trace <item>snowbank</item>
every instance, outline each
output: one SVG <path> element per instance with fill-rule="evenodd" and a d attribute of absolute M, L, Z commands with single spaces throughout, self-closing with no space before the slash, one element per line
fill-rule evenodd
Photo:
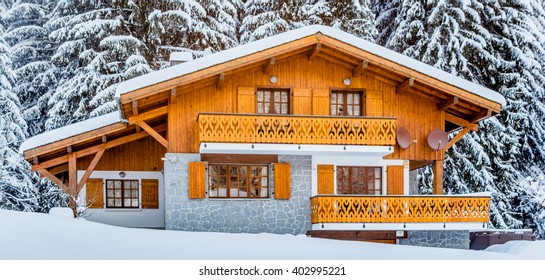
<path fill-rule="evenodd" d="M 70 219 L 53 215 L 0 210 L 0 259 L 163 259 L 200 260 L 221 259 L 225 260 L 244 259 L 264 260 L 277 259 L 319 260 L 334 259 L 366 259 L 379 260 L 430 259 L 434 260 L 457 259 L 461 260 L 474 259 L 507 259 L 534 258 L 545 259 L 545 242 L 531 242 L 523 252 L 532 252 L 527 254 L 519 254 L 508 247 L 505 251 L 492 252 L 418 247 L 320 239 L 303 236 L 264 234 L 237 234 L 190 232 L 124 228 L 89 222 L 82 219 Z"/>

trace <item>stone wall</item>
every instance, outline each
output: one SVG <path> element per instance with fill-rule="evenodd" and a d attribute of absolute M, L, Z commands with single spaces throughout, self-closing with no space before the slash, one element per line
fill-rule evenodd
<path fill-rule="evenodd" d="M 264 232 L 282 234 L 303 234 L 310 229 L 311 161 L 311 156 L 279 156 L 279 162 L 286 162 L 291 164 L 291 200 L 274 200 L 274 172 L 271 172 L 270 185 L 270 199 L 264 199 L 196 199 L 188 199 L 188 162 L 200 160 L 200 154 L 180 154 L 170 153 L 165 155 L 164 167 L 165 185 L 165 228 L 171 230 L 224 232 L 239 233 L 257 233 Z"/>
<path fill-rule="evenodd" d="M 430 247 L 452 248 L 461 249 L 469 249 L 470 238 L 469 237 L 469 231 L 465 230 L 433 230 L 427 231 L 421 230 L 423 231 L 408 231 L 408 238 L 398 240 L 400 245 L 408 245 Z"/>

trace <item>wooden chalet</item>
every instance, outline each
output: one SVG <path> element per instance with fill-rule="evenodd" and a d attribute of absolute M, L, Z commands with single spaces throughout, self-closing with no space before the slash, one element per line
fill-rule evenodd
<path fill-rule="evenodd" d="M 24 143 L 21 149 L 33 170 L 50 179 L 86 207 L 86 219 L 133 227 L 153 227 L 182 230 L 240 232 L 307 233 L 317 236 L 353 239 L 360 234 L 378 239 L 404 238 L 410 230 L 467 230 L 486 227 L 489 217 L 489 197 L 485 195 L 443 195 L 443 160 L 445 152 L 470 131 L 478 129 L 478 122 L 498 113 L 505 102 L 500 94 L 333 28 L 322 26 L 308 26 L 180 64 L 122 83 L 116 92 L 119 111 L 36 136 Z M 410 191 L 410 171 L 431 164 L 434 172 L 434 195 L 421 196 Z M 455 136 L 445 140 L 444 133 L 455 132 Z"/>

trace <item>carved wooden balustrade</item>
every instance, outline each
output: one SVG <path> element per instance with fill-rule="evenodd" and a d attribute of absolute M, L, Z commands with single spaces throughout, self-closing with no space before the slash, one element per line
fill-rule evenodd
<path fill-rule="evenodd" d="M 395 145 L 396 120 L 392 118 L 317 116 L 271 115 L 224 114 L 200 113 L 197 119 L 199 131 L 200 142 L 241 143 L 269 143 L 292 144 L 328 144 L 351 145 Z"/>
<path fill-rule="evenodd" d="M 318 223 L 426 223 L 467 222 L 480 222 L 487 223 L 489 219 L 489 197 L 443 196 L 328 196 L 320 195 L 311 198 L 311 223 Z"/>

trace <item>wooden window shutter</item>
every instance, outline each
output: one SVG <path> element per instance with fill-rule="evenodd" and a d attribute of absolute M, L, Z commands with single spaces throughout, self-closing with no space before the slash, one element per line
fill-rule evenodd
<path fill-rule="evenodd" d="M 293 114 L 298 115 L 311 115 L 312 113 L 312 90 L 310 89 L 295 88 L 293 91 L 292 105 L 293 107 Z"/>
<path fill-rule="evenodd" d="M 206 196 L 206 164 L 205 162 L 189 162 L 188 172 L 189 178 L 189 195 L 188 193 L 190 199 L 204 199 Z"/>
<path fill-rule="evenodd" d="M 255 113 L 256 111 L 256 91 L 254 87 L 238 87 L 237 96 L 237 112 L 240 113 Z"/>
<path fill-rule="evenodd" d="M 86 204 L 88 208 L 103 208 L 104 203 L 103 202 L 103 179 L 101 178 L 89 178 L 86 182 Z"/>
<path fill-rule="evenodd" d="M 404 166 L 388 166 L 387 169 L 387 194 L 390 195 L 403 195 L 404 193 Z"/>
<path fill-rule="evenodd" d="M 141 182 L 142 204 L 142 209 L 159 209 L 159 181 L 156 179 L 142 179 Z"/>
<path fill-rule="evenodd" d="M 334 166 L 332 165 L 319 165 L 317 166 L 318 178 L 318 182 L 317 180 L 318 188 L 318 194 L 334 194 Z"/>
<path fill-rule="evenodd" d="M 290 169 L 290 163 L 274 163 L 274 195 L 275 199 L 290 199 L 290 180 L 291 176 Z"/>
<path fill-rule="evenodd" d="M 383 111 L 383 93 L 380 91 L 368 91 L 368 89 L 365 93 L 365 116 L 384 116 Z"/>
<path fill-rule="evenodd" d="M 314 89 L 313 91 L 312 104 L 312 114 L 315 115 L 330 115 L 330 93 L 329 89 Z"/>

